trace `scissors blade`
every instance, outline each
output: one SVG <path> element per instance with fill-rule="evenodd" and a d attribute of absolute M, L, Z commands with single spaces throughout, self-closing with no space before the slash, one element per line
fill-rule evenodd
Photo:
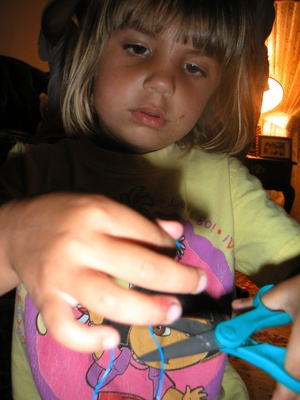
<path fill-rule="evenodd" d="M 217 341 L 214 336 L 214 326 L 210 325 L 206 325 L 207 329 L 206 331 L 197 335 L 189 337 L 181 341 L 173 343 L 169 345 L 162 347 L 163 352 L 164 356 L 166 362 L 171 359 L 179 358 L 196 354 L 213 351 L 220 349 L 221 345 Z M 161 357 L 158 349 L 139 357 L 139 361 L 142 362 L 160 361 Z"/>
<path fill-rule="evenodd" d="M 190 336 L 195 336 L 203 332 L 205 332 L 209 329 L 215 329 L 216 325 L 209 325 L 205 323 L 199 321 L 186 318 L 180 318 L 180 319 L 174 322 L 173 324 L 169 325 L 170 328 L 187 334 Z"/>

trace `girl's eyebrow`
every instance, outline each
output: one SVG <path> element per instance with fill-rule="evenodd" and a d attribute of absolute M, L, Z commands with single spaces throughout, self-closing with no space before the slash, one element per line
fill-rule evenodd
<path fill-rule="evenodd" d="M 210 58 L 214 58 L 213 56 L 209 54 L 206 50 L 202 48 L 198 48 L 193 46 L 191 46 L 189 50 L 189 53 L 192 55 L 204 57 Z"/>
<path fill-rule="evenodd" d="M 208 57 L 208 53 L 205 50 L 196 48 L 197 47 L 193 47 L 190 49 L 190 53 L 194 54 L 195 55 L 205 56 Z"/>
<path fill-rule="evenodd" d="M 216 53 L 217 52 L 212 49 L 209 48 L 209 46 L 203 45 L 195 45 L 190 41 L 191 42 L 187 42 L 186 45 L 190 44 L 190 53 L 204 57 L 215 59 L 217 60 L 218 58 Z"/>

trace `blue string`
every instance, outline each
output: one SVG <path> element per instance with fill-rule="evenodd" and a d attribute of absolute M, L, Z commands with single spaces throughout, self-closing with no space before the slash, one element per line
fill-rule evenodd
<path fill-rule="evenodd" d="M 180 249 L 181 247 L 181 242 L 178 240 L 175 241 L 177 249 Z"/>
<path fill-rule="evenodd" d="M 93 395 L 92 400 L 96 400 L 102 386 L 107 376 L 110 372 L 112 368 L 114 359 L 114 349 L 111 349 L 110 352 L 110 358 L 108 366 L 104 374 L 100 380 L 95 387 Z"/>
<path fill-rule="evenodd" d="M 155 400 L 159 400 L 161 399 L 161 395 L 164 378 L 165 368 L 165 360 L 163 351 L 155 335 L 152 327 L 148 326 L 149 331 L 158 349 L 160 355 L 161 363 L 161 368 L 160 373 L 159 384 Z M 96 400 L 98 395 L 105 380 L 107 376 L 110 372 L 113 366 L 114 358 L 114 349 L 110 349 L 110 358 L 108 366 L 104 374 L 96 386 L 94 390 L 92 400 Z"/>
<path fill-rule="evenodd" d="M 150 326 L 148 326 L 149 331 L 158 349 L 160 355 L 161 365 L 160 373 L 159 384 L 155 400 L 159 400 L 161 399 L 161 395 L 164 378 L 165 368 L 165 361 L 164 354 L 162 348 L 159 343 L 155 335 L 152 327 Z"/>
<path fill-rule="evenodd" d="M 161 399 L 161 395 L 164 378 L 165 370 L 165 360 L 163 351 L 155 335 L 152 327 L 148 326 L 149 331 L 158 349 L 160 357 L 161 363 L 160 376 L 159 380 L 159 384 L 155 400 L 159 400 Z M 110 358 L 108 366 L 103 376 L 98 383 L 95 388 L 93 394 L 92 400 L 96 400 L 96 399 L 107 376 L 110 372 L 113 366 L 114 356 L 114 349 L 110 349 Z M 181 245 L 180 241 L 176 239 L 176 245 L 179 250 L 181 246 Z"/>

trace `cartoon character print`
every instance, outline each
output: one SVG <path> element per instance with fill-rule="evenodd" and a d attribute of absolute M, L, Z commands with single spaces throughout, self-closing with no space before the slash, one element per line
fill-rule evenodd
<path fill-rule="evenodd" d="M 222 363 L 223 357 L 216 352 L 202 353 L 182 358 L 175 357 L 165 361 L 163 380 L 160 375 L 161 361 L 142 363 L 138 359 L 150 351 L 157 349 L 148 327 L 132 326 L 123 326 L 124 329 L 118 328 L 122 335 L 122 346 L 115 350 L 113 365 L 111 370 L 102 382 L 100 398 L 110 399 L 116 397 L 108 397 L 118 391 L 117 387 L 122 388 L 122 399 L 133 398 L 128 396 L 134 396 L 138 399 L 156 398 L 159 386 L 162 385 L 161 400 L 207 400 L 209 392 L 214 394 L 215 380 L 222 379 L 223 371 Z M 185 313 L 189 319 L 196 320 L 209 324 L 215 323 L 224 319 L 224 314 L 219 310 L 218 305 L 209 295 L 203 293 L 195 303 L 195 296 L 189 295 L 179 295 Z M 109 363 L 109 352 L 105 351 L 93 354 L 93 362 L 87 373 L 87 381 L 94 389 L 104 374 Z M 168 326 L 157 326 L 152 328 L 160 345 L 164 346 L 184 340 L 188 340 L 188 335 Z M 100 322 L 99 318 L 90 312 L 91 321 Z M 201 364 L 210 359 L 210 365 L 208 369 Z M 139 288 L 133 288 L 134 290 L 145 291 Z M 211 374 L 214 368 L 216 373 Z"/>
<path fill-rule="evenodd" d="M 207 394 L 204 389 L 204 386 L 197 386 L 193 389 L 187 384 L 183 393 L 178 389 L 169 372 L 183 370 L 202 361 L 205 357 L 206 353 L 202 353 L 186 358 L 176 358 L 165 361 L 165 371 L 163 379 L 167 381 L 163 388 L 162 400 L 194 400 L 207 399 Z M 140 356 L 157 348 L 148 328 L 144 327 L 133 326 L 130 331 L 129 340 L 131 348 L 133 352 L 133 359 L 138 360 Z M 186 335 L 171 328 L 166 326 L 157 326 L 152 328 L 160 345 L 166 345 L 178 342 L 182 340 L 186 340 L 189 338 Z M 161 367 L 161 361 L 157 361 L 155 362 L 147 362 L 146 364 L 150 370 L 152 368 L 159 371 Z M 154 384 L 154 389 L 153 398 L 156 398 L 158 383 Z M 157 376 L 160 380 L 160 376 Z"/>
<path fill-rule="evenodd" d="M 75 398 L 86 399 L 91 399 L 94 389 L 104 374 L 109 364 L 110 352 L 98 352 L 91 355 L 75 353 L 64 348 L 59 349 L 62 375 L 58 381 L 56 367 L 49 362 L 51 351 L 56 355 L 58 346 L 48 334 L 41 317 L 36 311 L 27 295 L 28 310 L 32 317 L 25 320 L 27 336 L 35 338 L 28 345 L 28 352 L 31 364 L 39 366 L 33 370 L 34 379 L 42 397 L 50 400 Z M 144 364 L 139 362 L 139 357 L 156 347 L 147 327 L 125 326 L 118 325 L 117 329 L 121 332 L 122 337 L 121 346 L 115 350 L 112 369 L 103 382 L 101 389 L 101 400 L 117 400 L 122 399 L 146 400 L 155 398 L 159 384 L 161 366 L 160 362 Z M 163 383 L 161 400 L 184 400 L 213 399 L 217 398 L 223 375 L 226 356 L 217 354 L 200 354 L 184 358 L 174 358 L 166 363 Z M 223 252 L 213 246 L 210 240 L 194 232 L 192 224 L 188 221 L 182 221 L 184 228 L 184 235 L 177 242 L 177 257 L 179 261 L 205 270 L 208 275 L 208 283 L 207 292 L 211 298 L 221 299 L 232 291 L 234 278 Z M 143 188 L 135 188 L 126 198 L 128 203 L 146 214 L 152 205 L 151 197 L 143 193 Z M 188 338 L 183 333 L 167 327 L 153 327 L 156 337 L 161 345 Z M 88 325 L 97 325 L 110 323 L 81 306 L 77 306 L 76 313 L 78 320 Z M 199 303 L 194 313 L 189 313 L 184 317 L 197 318 L 212 323 L 212 317 L 199 314 Z M 183 304 L 194 303 L 195 296 L 191 299 L 185 297 L 181 299 Z M 65 385 L 63 379 L 69 380 L 72 376 L 72 385 Z M 224 314 L 221 313 L 213 318 L 224 318 Z M 32 322 L 33 318 L 36 322 L 36 333 Z"/>
<path fill-rule="evenodd" d="M 17 329 L 18 335 L 20 342 L 23 346 L 26 346 L 26 338 L 25 331 L 23 314 L 22 307 L 24 300 L 25 295 L 23 285 L 19 284 L 16 289 L 15 308 L 15 314 L 14 316 Z"/>
<path fill-rule="evenodd" d="M 185 237 L 186 236 L 181 236 L 177 241 L 176 239 L 177 253 L 178 260 L 181 260 L 184 255 L 186 248 L 185 243 L 184 245 Z"/>
<path fill-rule="evenodd" d="M 156 398 L 157 393 L 161 377 L 160 372 L 161 366 L 160 362 L 150 362 L 145 364 L 141 364 L 138 359 L 140 355 L 144 354 L 149 351 L 156 349 L 153 339 L 147 327 L 142 327 L 132 326 L 129 331 L 128 339 L 129 345 L 116 350 L 112 369 L 103 382 L 99 399 L 107 398 L 112 399 L 111 395 L 116 393 L 116 381 L 122 377 L 122 390 L 124 390 L 124 382 L 126 382 L 128 393 L 123 392 L 118 394 L 123 398 L 148 399 L 144 397 L 145 393 L 152 398 Z M 165 373 L 163 379 L 163 392 L 161 400 L 192 400 L 207 399 L 207 394 L 204 390 L 204 386 L 198 386 L 192 389 L 187 385 L 183 393 L 176 388 L 176 382 L 168 375 L 168 371 L 177 370 L 183 370 L 188 367 L 198 363 L 204 359 L 207 353 L 203 353 L 190 357 L 188 361 L 179 359 L 169 360 L 165 367 Z M 91 366 L 87 374 L 87 379 L 90 385 L 95 388 L 97 384 L 105 372 L 108 361 L 107 352 L 94 353 L 94 362 Z M 157 338 L 162 340 L 165 344 L 173 343 L 188 338 L 183 334 L 175 331 L 168 327 L 154 327 L 154 331 Z"/>
<path fill-rule="evenodd" d="M 133 393 L 133 388 L 129 389 L 126 389 L 126 383 L 125 375 L 130 374 L 131 349 L 124 345 L 127 341 L 129 326 L 122 325 L 109 322 L 90 311 L 89 312 L 89 325 L 95 325 L 108 324 L 113 325 L 118 329 L 121 334 L 121 347 L 114 350 L 114 357 L 111 370 L 103 381 L 101 387 L 97 387 L 99 383 L 104 376 L 110 362 L 110 356 L 108 351 L 100 351 L 93 354 L 93 362 L 87 372 L 86 377 L 86 381 L 93 389 L 98 398 L 102 400 L 142 400 L 146 399 L 137 393 Z M 122 380 L 121 385 L 117 385 L 121 377 Z M 101 395 L 94 390 L 101 390 Z M 127 379 L 127 386 L 129 382 Z"/>

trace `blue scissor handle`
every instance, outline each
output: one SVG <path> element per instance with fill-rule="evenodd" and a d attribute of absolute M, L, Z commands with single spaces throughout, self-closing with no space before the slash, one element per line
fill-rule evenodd
<path fill-rule="evenodd" d="M 300 394 L 300 382 L 287 373 L 284 368 L 284 364 L 286 349 L 281 347 L 271 345 L 266 343 L 260 344 L 249 338 L 252 334 L 260 329 L 288 324 L 292 321 L 291 317 L 285 312 L 275 311 L 266 308 L 261 301 L 261 296 L 273 287 L 273 285 L 267 285 L 260 289 L 253 301 L 254 309 L 230 320 L 219 323 L 216 328 L 215 333 L 215 337 L 219 343 L 223 346 L 220 350 L 228 354 L 233 355 L 246 361 L 265 371 L 275 379 L 296 393 Z"/>
<path fill-rule="evenodd" d="M 235 348 L 241 345 L 255 332 L 262 329 L 277 326 L 288 324 L 292 321 L 291 317 L 285 312 L 271 310 L 264 306 L 260 299 L 262 295 L 273 287 L 273 285 L 267 285 L 260 289 L 254 298 L 253 303 L 254 308 L 247 312 L 231 319 L 231 320 L 222 322 L 218 324 L 215 330 L 215 337 L 220 344 L 225 347 Z"/>
<path fill-rule="evenodd" d="M 252 344 L 244 347 L 232 348 L 226 348 L 220 349 L 224 352 L 242 359 L 265 371 L 277 381 L 300 395 L 300 382 L 290 375 L 284 368 L 284 364 L 286 349 L 281 347 L 275 346 L 268 344 L 259 344 L 256 342 L 251 340 Z"/>

